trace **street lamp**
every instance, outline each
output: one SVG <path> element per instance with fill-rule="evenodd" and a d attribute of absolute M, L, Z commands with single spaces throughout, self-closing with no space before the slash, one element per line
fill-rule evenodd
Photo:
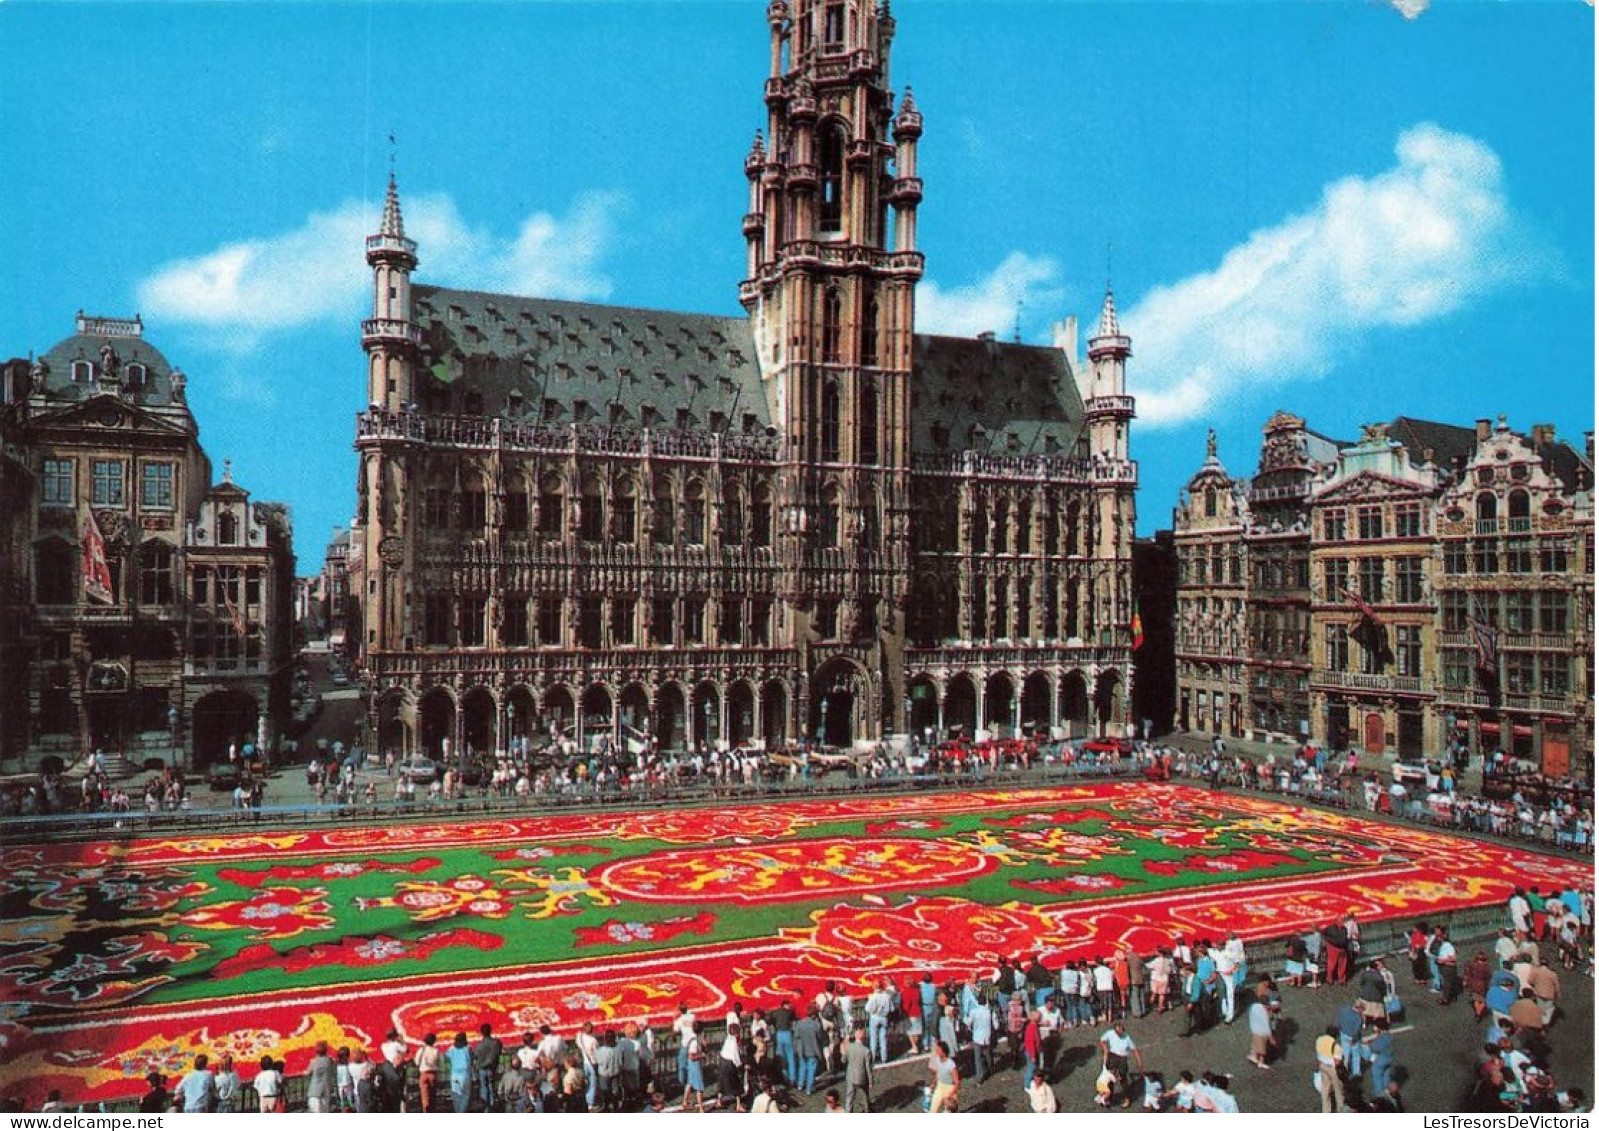
<path fill-rule="evenodd" d="M 174 706 L 168 706 L 167 719 L 171 737 L 171 755 L 173 768 L 177 770 L 179 762 L 179 724 L 180 718 L 178 709 Z"/>

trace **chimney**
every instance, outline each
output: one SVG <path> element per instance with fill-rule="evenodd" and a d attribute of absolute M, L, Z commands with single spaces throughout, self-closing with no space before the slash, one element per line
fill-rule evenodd
<path fill-rule="evenodd" d="M 1427 465 L 1435 465 L 1435 449 L 1431 447 L 1424 447 L 1422 454 L 1423 463 Z"/>
<path fill-rule="evenodd" d="M 1478 441 L 1485 441 L 1490 437 L 1492 428 L 1492 421 L 1488 418 L 1478 418 L 1475 423 L 1475 436 Z"/>
<path fill-rule="evenodd" d="M 1532 426 L 1531 437 L 1535 446 L 1539 447 L 1554 443 L 1556 434 L 1555 427 L 1552 423 L 1537 423 Z"/>

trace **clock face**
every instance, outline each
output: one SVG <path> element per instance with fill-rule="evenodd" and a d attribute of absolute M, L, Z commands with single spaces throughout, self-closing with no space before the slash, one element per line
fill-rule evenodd
<path fill-rule="evenodd" d="M 382 562 L 389 566 L 398 566 L 404 560 L 404 543 L 399 537 L 390 535 L 381 540 L 378 547 L 378 554 Z"/>

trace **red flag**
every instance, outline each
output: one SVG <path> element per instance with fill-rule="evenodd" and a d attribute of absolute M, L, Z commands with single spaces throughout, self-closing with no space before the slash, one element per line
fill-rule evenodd
<path fill-rule="evenodd" d="M 1136 608 L 1129 626 L 1132 640 L 1132 650 L 1136 651 L 1141 648 L 1144 642 L 1144 632 L 1140 613 Z"/>
<path fill-rule="evenodd" d="M 1477 669 L 1490 677 L 1497 676 L 1498 663 L 1497 642 L 1497 635 L 1494 627 L 1487 617 L 1480 601 L 1474 602 L 1474 615 L 1468 619 L 1477 654 Z"/>
<path fill-rule="evenodd" d="M 104 604 L 113 604 L 112 578 L 104 539 L 91 509 L 86 516 L 83 535 L 83 588 L 86 596 Z"/>

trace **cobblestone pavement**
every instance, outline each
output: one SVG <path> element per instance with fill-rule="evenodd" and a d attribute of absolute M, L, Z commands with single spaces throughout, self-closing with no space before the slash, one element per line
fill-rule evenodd
<path fill-rule="evenodd" d="M 1268 1072 L 1247 1063 L 1249 1037 L 1244 1018 L 1189 1038 L 1182 1037 L 1183 1015 L 1178 1012 L 1132 1020 L 1128 1030 L 1141 1047 L 1148 1070 L 1161 1073 L 1170 1086 L 1182 1069 L 1232 1073 L 1232 1091 L 1244 1112 L 1316 1112 L 1320 1101 L 1311 1084 L 1314 1039 L 1354 995 L 1352 986 L 1285 990 L 1279 1049 Z M 1396 1058 L 1408 1110 L 1415 1112 L 1457 1112 L 1471 1083 L 1483 1027 L 1473 1023 L 1465 999 L 1444 1008 L 1421 987 L 1405 984 L 1400 989 L 1408 1014 L 1396 1027 Z M 1560 1087 L 1579 1086 L 1594 1096 L 1593 981 L 1587 974 L 1561 972 L 1565 1012 L 1550 1031 L 1555 1079 Z M 1105 1027 L 1068 1029 L 1052 1079 L 1062 1112 L 1102 1112 L 1094 1103 L 1094 1081 L 1101 1067 L 1097 1039 Z M 931 1078 L 921 1056 L 878 1069 L 873 1110 L 887 1112 L 920 1111 L 923 1083 Z M 962 1111 L 1029 1112 L 1020 1071 L 1012 1068 L 1008 1065 L 981 1085 L 967 1079 L 961 1086 Z M 812 1097 L 800 1097 L 799 1111 L 822 1110 L 825 1090 L 843 1085 L 834 1077 L 825 1077 Z M 962 1057 L 962 1074 L 970 1067 L 970 1053 Z"/>

